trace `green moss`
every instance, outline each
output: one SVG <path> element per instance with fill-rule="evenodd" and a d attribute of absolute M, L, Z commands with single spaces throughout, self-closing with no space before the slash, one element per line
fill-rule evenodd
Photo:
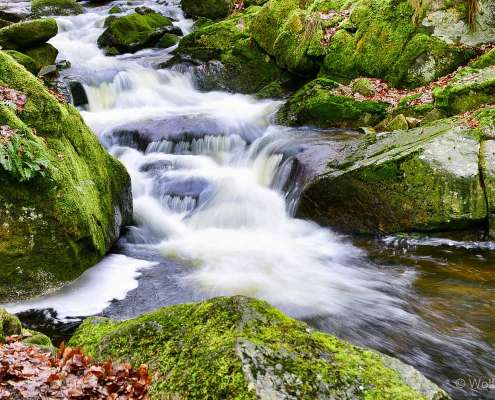
<path fill-rule="evenodd" d="M 0 45 L 3 49 L 10 50 L 18 50 L 27 49 L 44 43 L 56 35 L 58 30 L 55 19 L 40 19 L 16 23 L 0 29 Z"/>
<path fill-rule="evenodd" d="M 199 399 L 253 399 L 261 397 L 314 399 L 319 398 L 343 398 L 350 395 L 354 398 L 384 400 L 426 399 L 421 393 L 403 383 L 401 376 L 394 370 L 387 368 L 380 354 L 358 348 L 324 333 L 311 331 L 306 324 L 293 320 L 264 302 L 240 297 L 218 298 L 195 304 L 184 304 L 163 308 L 130 321 L 122 322 L 99 318 L 86 319 L 68 343 L 72 346 L 81 346 L 99 361 L 111 357 L 120 361 L 129 361 L 134 365 L 147 363 L 154 378 L 151 389 L 151 399 L 178 398 Z M 438 388 L 438 399 L 447 398 Z"/>
<path fill-rule="evenodd" d="M 111 9 L 110 7 L 109 14 L 118 14 L 123 12 L 122 8 L 121 8 L 118 6 L 113 6 Z"/>
<path fill-rule="evenodd" d="M 178 57 L 177 61 L 192 60 L 199 63 L 218 60 L 224 65 L 220 70 L 214 71 L 203 79 L 202 86 L 206 89 L 214 89 L 223 88 L 249 94 L 257 92 L 270 83 L 287 81 L 290 77 L 277 66 L 272 58 L 261 50 L 257 44 L 250 38 L 249 29 L 252 20 L 259 10 L 259 7 L 250 7 L 245 12 L 236 14 L 226 20 L 215 23 L 203 25 L 181 40 L 175 53 Z"/>
<path fill-rule="evenodd" d="M 481 105 L 495 102 L 495 65 L 479 69 L 467 67 L 459 71 L 445 88 L 438 88 L 434 90 L 435 102 L 436 106 L 451 115 L 459 114 L 477 108 Z"/>
<path fill-rule="evenodd" d="M 494 48 L 484 54 L 469 65 L 473 68 L 483 68 L 495 65 L 495 48 Z"/>
<path fill-rule="evenodd" d="M 359 78 L 351 82 L 351 87 L 354 93 L 358 93 L 364 96 L 370 96 L 374 94 L 375 90 L 374 84 L 368 79 L 364 78 Z"/>
<path fill-rule="evenodd" d="M 181 0 L 181 6 L 185 13 L 191 16 L 196 17 L 202 17 L 210 19 L 221 19 L 227 17 L 230 13 L 233 7 L 234 0 L 205 0 L 201 1 L 191 0 Z"/>
<path fill-rule="evenodd" d="M 109 16 L 105 22 L 107 28 L 104 32 L 98 39 L 98 45 L 102 48 L 110 48 L 117 49 L 120 53 L 133 52 L 154 44 L 166 33 L 165 28 L 172 26 L 172 22 L 166 17 L 151 10 L 149 12 L 129 14 L 121 17 Z"/>
<path fill-rule="evenodd" d="M 44 174 L 22 183 L 8 172 L 0 168 L 0 222 L 0 260 L 0 299 L 36 294 L 73 279 L 102 258 L 118 236 L 121 222 L 126 223 L 130 217 L 129 178 L 123 166 L 105 152 L 96 137 L 84 123 L 76 109 L 69 105 L 59 103 L 35 77 L 20 67 L 14 60 L 0 51 L 0 85 L 18 90 L 28 96 L 24 110 L 17 115 L 4 108 L 0 109 L 0 125 L 7 125 L 31 137 L 39 143 L 43 150 L 43 157 L 50 162 Z"/>
<path fill-rule="evenodd" d="M 178 43 L 180 39 L 179 36 L 173 34 L 169 34 L 165 33 L 162 37 L 157 43 L 157 47 L 162 48 L 168 48 L 174 46 Z"/>
<path fill-rule="evenodd" d="M 27 55 L 19 52 L 15 50 L 7 50 L 5 52 L 21 65 L 23 66 L 30 72 L 34 75 L 37 75 L 40 69 L 37 63 L 34 59 Z"/>
<path fill-rule="evenodd" d="M 21 334 L 22 328 L 21 322 L 17 317 L 13 315 L 8 313 L 4 308 L 0 308 L 0 342 L 3 342 L 7 336 L 16 335 Z"/>
<path fill-rule="evenodd" d="M 337 83 L 327 79 L 320 78 L 310 82 L 293 95 L 285 105 L 280 110 L 277 115 L 277 119 L 281 123 L 289 125 L 311 125 L 319 127 L 349 127 L 374 126 L 385 117 L 388 108 L 388 104 L 374 101 L 358 101 L 351 97 L 340 96 L 333 94 L 332 90 Z"/>
<path fill-rule="evenodd" d="M 31 8 L 32 12 L 35 16 L 64 15 L 64 16 L 81 14 L 84 10 L 83 6 L 78 3 L 74 0 L 31 0 Z"/>
<path fill-rule="evenodd" d="M 35 61 L 38 68 L 40 69 L 46 66 L 55 64 L 58 55 L 58 51 L 52 44 L 47 43 L 25 50 L 24 49 L 24 53 L 30 57 Z"/>

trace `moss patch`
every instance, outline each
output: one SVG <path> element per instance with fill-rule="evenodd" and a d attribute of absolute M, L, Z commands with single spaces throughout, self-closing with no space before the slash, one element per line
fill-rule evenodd
<path fill-rule="evenodd" d="M 28 21 L 16 23 L 0 29 L 0 45 L 3 49 L 10 50 L 18 50 L 27 49 L 37 45 L 43 44 L 56 35 L 58 31 L 57 25 L 55 19 L 38 19 L 36 20 Z"/>
<path fill-rule="evenodd" d="M 385 366 L 383 359 L 379 354 L 356 347 L 324 333 L 312 331 L 306 324 L 293 320 L 264 302 L 240 297 L 218 298 L 195 304 L 184 304 L 163 308 L 130 321 L 122 322 L 101 318 L 90 318 L 83 323 L 68 343 L 72 346 L 80 346 L 99 361 L 111 357 L 119 361 L 130 361 L 133 365 L 148 364 L 154 379 L 151 390 L 151 399 L 177 398 L 204 399 L 235 398 L 240 399 L 273 398 L 348 398 L 385 400 L 426 399 L 423 394 L 403 383 L 399 373 Z M 437 388 L 438 399 L 447 399 L 446 395 Z"/>
<path fill-rule="evenodd" d="M 37 175 L 23 183 L 10 172 L 0 167 L 0 260 L 0 299 L 5 300 L 38 293 L 73 279 L 102 258 L 118 236 L 121 224 L 128 222 L 131 215 L 129 177 L 123 166 L 103 149 L 96 137 L 84 123 L 76 109 L 69 105 L 59 103 L 35 77 L 22 68 L 7 54 L 0 52 L 0 85 L 20 91 L 28 97 L 23 110 L 17 113 L 5 107 L 0 108 L 0 124 L 14 129 L 39 144 L 43 157 L 49 161 L 43 176 Z"/>
<path fill-rule="evenodd" d="M 74 0 L 32 0 L 31 5 L 31 9 L 33 14 L 37 16 L 49 16 L 54 15 L 58 16 L 61 15 L 65 16 L 70 15 L 77 15 L 83 13 L 84 9 L 82 5 L 78 3 Z"/>

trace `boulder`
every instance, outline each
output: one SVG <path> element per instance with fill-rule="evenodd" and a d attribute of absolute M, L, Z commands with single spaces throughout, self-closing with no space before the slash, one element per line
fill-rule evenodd
<path fill-rule="evenodd" d="M 304 86 L 291 97 L 278 112 L 277 118 L 280 123 L 291 126 L 308 125 L 319 127 L 350 127 L 373 126 L 385 118 L 389 105 L 385 103 L 373 101 L 359 101 L 351 97 L 334 94 L 332 90 L 337 88 L 337 83 L 328 79 L 320 78 L 312 81 Z"/>
<path fill-rule="evenodd" d="M 7 54 L 0 52 L 0 91 L 2 100 L 0 104 L 0 211 L 0 297 L 2 301 L 38 294 L 76 278 L 85 270 L 98 262 L 107 252 L 118 237 L 122 226 L 131 220 L 132 206 L 129 177 L 124 166 L 105 151 L 94 134 L 84 123 L 76 109 L 53 96 L 39 80 L 20 66 Z"/>
<path fill-rule="evenodd" d="M 40 69 L 39 65 L 37 63 L 34 59 L 27 55 L 19 52 L 15 50 L 7 50 L 5 52 L 21 65 L 25 67 L 26 69 L 34 75 L 36 75 L 39 73 Z"/>
<path fill-rule="evenodd" d="M 40 69 L 44 67 L 49 66 L 55 64 L 58 55 L 58 51 L 52 44 L 46 43 L 24 50 L 22 52 L 32 58 Z"/>
<path fill-rule="evenodd" d="M 415 370 L 399 361 L 372 351 L 356 347 L 325 333 L 312 330 L 308 325 L 288 317 L 265 302 L 240 296 L 217 298 L 200 303 L 184 304 L 166 307 L 124 322 L 99 317 L 86 319 L 70 340 L 69 346 L 80 346 L 97 360 L 106 360 L 110 357 L 116 361 L 129 362 L 133 365 L 147 364 L 153 377 L 150 399 L 180 398 L 197 399 L 345 399 L 363 398 L 387 400 L 449 399 L 445 393 Z"/>
<path fill-rule="evenodd" d="M 50 19 L 39 19 L 16 23 L 0 29 L 0 45 L 3 49 L 12 50 L 22 50 L 46 43 L 50 39 L 56 35 L 58 31 L 57 24 L 54 19 L 48 18 Z"/>
<path fill-rule="evenodd" d="M 157 47 L 162 48 L 168 48 L 174 46 L 179 43 L 180 37 L 174 34 L 169 33 L 165 33 L 162 37 L 157 43 Z"/>
<path fill-rule="evenodd" d="M 181 6 L 184 12 L 188 15 L 194 17 L 202 17 L 214 20 L 217 19 L 222 19 L 228 16 L 232 10 L 234 1 L 232 0 L 204 0 L 200 1 L 192 0 L 181 0 Z"/>
<path fill-rule="evenodd" d="M 32 0 L 32 14 L 39 17 L 42 16 L 50 16 L 54 15 L 58 16 L 63 15 L 63 16 L 83 14 L 84 10 L 83 6 L 74 0 Z"/>
<path fill-rule="evenodd" d="M 259 10 L 259 7 L 251 7 L 243 13 L 238 13 L 220 22 L 203 24 L 190 34 L 181 39 L 178 47 L 174 52 L 175 56 L 171 63 L 190 62 L 201 67 L 196 69 L 196 75 L 200 89 L 211 90 L 229 90 L 249 94 L 253 94 L 261 90 L 266 86 L 278 82 L 285 82 L 291 79 L 289 74 L 279 68 L 271 57 L 259 48 L 251 38 L 249 32 L 249 27 L 253 18 Z"/>
<path fill-rule="evenodd" d="M 309 218 L 342 231 L 357 233 L 388 233 L 414 231 L 449 231 L 480 227 L 486 228 L 488 215 L 486 193 L 492 187 L 490 182 L 483 183 L 480 173 L 480 150 L 484 135 L 479 128 L 469 128 L 467 119 L 459 118 L 440 120 L 430 125 L 410 130 L 401 130 L 390 133 L 361 135 L 345 145 L 347 153 L 339 152 L 338 156 L 333 154 L 322 163 L 323 167 L 316 171 L 310 176 L 301 196 L 297 213 L 298 217 Z M 487 166 L 487 174 L 491 169 Z"/>
<path fill-rule="evenodd" d="M 149 9 L 149 12 L 135 13 L 119 17 L 111 16 L 104 22 L 107 28 L 99 38 L 97 42 L 99 47 L 106 49 L 108 54 L 132 53 L 144 48 L 154 46 L 164 34 L 174 32 L 176 28 L 173 25 L 170 19 Z"/>

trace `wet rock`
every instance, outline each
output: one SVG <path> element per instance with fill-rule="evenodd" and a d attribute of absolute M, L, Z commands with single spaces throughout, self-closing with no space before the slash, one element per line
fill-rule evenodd
<path fill-rule="evenodd" d="M 310 218 L 343 231 L 361 233 L 450 230 L 458 230 L 486 226 L 487 211 L 484 188 L 481 183 L 479 167 L 480 137 L 476 130 L 469 128 L 464 120 L 449 119 L 439 121 L 429 126 L 403 131 L 361 137 L 356 151 L 343 159 L 327 159 L 325 169 L 318 172 L 306 186 L 301 197 L 298 212 L 298 216 Z"/>
<path fill-rule="evenodd" d="M 40 45 L 46 42 L 57 34 L 58 30 L 56 22 L 54 19 L 39 19 L 30 21 L 16 23 L 0 29 L 0 45 L 3 49 L 16 50 L 28 49 L 34 46 Z"/>
<path fill-rule="evenodd" d="M 132 14 L 120 17 L 111 16 L 104 22 L 107 28 L 99 38 L 97 42 L 99 47 L 106 49 L 108 54 L 132 53 L 147 47 L 153 47 L 165 33 L 176 32 L 170 19 L 156 12 L 150 10 L 141 14 L 136 12 Z"/>
<path fill-rule="evenodd" d="M 58 16 L 63 15 L 63 16 L 83 14 L 84 10 L 83 6 L 74 0 L 33 0 L 31 9 L 33 15 L 38 17 L 45 16 Z"/>
<path fill-rule="evenodd" d="M 205 302 L 166 307 L 125 322 L 102 318 L 90 318 L 84 321 L 69 342 L 70 346 L 80 346 L 97 360 L 110 358 L 135 364 L 146 363 L 155 378 L 150 391 L 151 398 L 186 397 L 190 399 L 203 399 L 206 393 L 212 398 L 281 399 L 312 399 L 369 398 L 402 400 L 411 399 L 430 399 L 443 400 L 449 398 L 444 392 L 412 368 L 375 352 L 356 347 L 325 333 L 314 331 L 305 324 L 288 317 L 265 302 L 238 296 L 217 298 Z"/>
<path fill-rule="evenodd" d="M 174 52 L 176 57 L 170 62 L 166 66 L 183 62 L 188 62 L 199 67 L 194 70 L 199 87 L 204 90 L 226 90 L 244 93 L 253 94 L 262 90 L 267 86 L 277 82 L 283 85 L 293 79 L 290 75 L 277 66 L 274 60 L 259 48 L 250 36 L 249 27 L 253 18 L 260 9 L 253 7 L 244 12 L 235 14 L 226 20 L 215 23 L 207 23 L 202 25 L 181 40 L 178 47 Z"/>
<path fill-rule="evenodd" d="M 0 0 L 0 18 L 7 21 L 14 22 L 18 22 L 29 17 L 31 13 L 31 0 Z"/>
<path fill-rule="evenodd" d="M 80 82 L 76 81 L 70 81 L 69 83 L 69 87 L 71 95 L 72 100 L 72 104 L 77 107 L 86 105 L 89 103 L 87 95 L 85 90 L 83 86 Z"/>
<path fill-rule="evenodd" d="M 350 127 L 373 126 L 385 118 L 389 105 L 385 103 L 373 101 L 360 101 L 356 100 L 352 97 L 337 95 L 332 93 L 332 89 L 336 89 L 337 85 L 334 81 L 326 79 L 316 79 L 307 84 L 293 95 L 280 110 L 277 115 L 277 118 L 280 123 L 292 126 L 307 125 L 319 127 Z"/>
<path fill-rule="evenodd" d="M 71 106 L 54 97 L 38 79 L 17 64 L 11 57 L 0 51 L 1 85 L 17 96 L 17 112 L 3 102 L 0 106 L 0 118 L 5 140 L 17 147 L 22 146 L 23 152 L 8 153 L 9 158 L 18 158 L 15 164 L 3 164 L 0 168 L 0 254 L 0 301 L 38 294 L 76 278 L 86 269 L 96 264 L 106 253 L 119 236 L 121 226 L 129 222 L 132 214 L 132 206 L 129 177 L 124 167 L 104 150 L 93 133 L 83 122 L 78 112 Z M 4 152 L 10 148 L 1 147 Z"/>

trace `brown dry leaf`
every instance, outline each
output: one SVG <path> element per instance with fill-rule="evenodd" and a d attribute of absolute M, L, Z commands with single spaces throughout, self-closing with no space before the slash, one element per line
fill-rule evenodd
<path fill-rule="evenodd" d="M 34 346 L 30 346 L 20 341 L 24 336 L 11 336 L 8 343 L 0 344 L 0 400 L 20 397 L 28 399 L 48 398 L 53 399 L 123 399 L 127 400 L 148 399 L 148 389 L 151 382 L 147 366 L 143 365 L 135 369 L 129 364 L 113 364 L 111 360 L 104 363 L 92 363 L 89 357 L 85 356 L 81 349 L 68 347 L 62 344 L 56 357 Z"/>

